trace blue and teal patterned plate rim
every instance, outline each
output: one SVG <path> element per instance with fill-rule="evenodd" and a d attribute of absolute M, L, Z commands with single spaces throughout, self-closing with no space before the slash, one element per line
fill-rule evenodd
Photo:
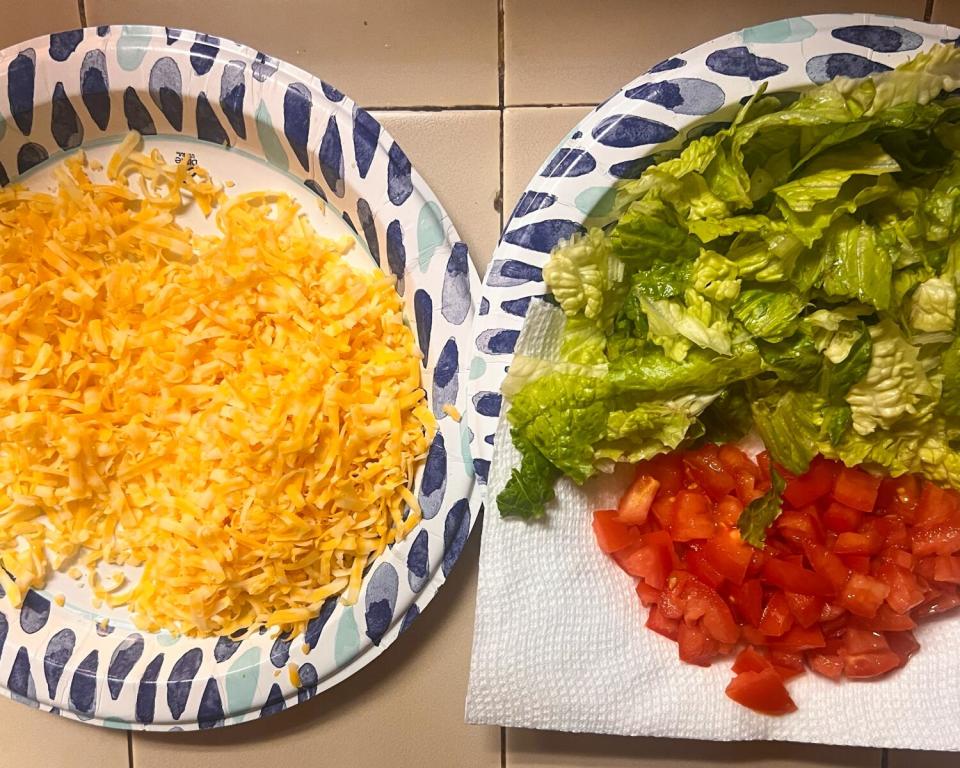
<path fill-rule="evenodd" d="M 555 245 L 590 226 L 608 224 L 617 183 L 636 177 L 648 166 L 675 151 L 688 140 L 725 126 L 739 107 L 765 81 L 769 92 L 797 92 L 840 75 L 860 77 L 890 69 L 939 42 L 956 44 L 960 30 L 904 18 L 866 14 L 824 14 L 778 20 L 727 34 L 664 60 L 628 84 L 580 121 L 543 163 L 515 205 L 485 277 L 475 322 L 469 386 L 470 409 L 467 415 L 471 430 L 479 437 L 472 456 L 479 484 L 485 486 L 494 451 L 494 436 L 502 405 L 500 390 L 531 301 L 544 300 L 547 293 L 541 271 Z"/>
<path fill-rule="evenodd" d="M 474 489 L 473 432 L 446 412 L 446 405 L 466 412 L 467 355 L 479 281 L 468 252 L 446 213 L 402 150 L 376 120 L 329 83 L 268 55 L 217 36 L 164 27 L 108 26 L 42 36 L 0 51 L 0 182 L 7 183 L 74 150 L 121 138 L 130 129 L 203 147 L 211 143 L 265 162 L 262 185 L 269 187 L 272 172 L 303 184 L 340 214 L 384 271 L 394 276 L 423 355 L 424 388 L 440 426 L 413 486 L 423 510 L 423 522 L 370 566 L 357 604 L 348 607 L 331 598 L 300 636 L 286 638 L 257 633 L 240 641 L 225 637 L 202 640 L 139 631 L 124 621 L 103 627 L 85 610 L 55 604 L 45 593 L 32 590 L 19 610 L 0 592 L 0 684 L 4 693 L 29 706 L 101 726 L 165 731 L 209 728 L 261 718 L 307 700 L 368 664 L 409 627 L 448 577 L 480 511 Z"/>

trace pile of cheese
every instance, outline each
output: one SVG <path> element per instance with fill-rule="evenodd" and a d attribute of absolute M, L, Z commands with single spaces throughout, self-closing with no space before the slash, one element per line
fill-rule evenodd
<path fill-rule="evenodd" d="M 291 197 L 267 192 L 227 197 L 202 169 L 166 163 L 158 151 L 145 155 L 135 133 L 122 143 L 99 183 L 81 155 L 60 166 L 55 195 L 13 187 L 0 191 L 0 565 L 0 585 L 17 605 L 28 587 L 43 585 L 52 568 L 84 572 L 99 601 L 129 608 L 138 627 L 204 637 L 266 626 L 297 632 L 332 594 L 356 601 L 365 566 L 419 522 L 419 510 L 409 485 L 435 426 L 420 384 L 420 358 L 392 280 L 378 270 L 358 271 L 343 258 L 352 241 L 335 242 L 319 237 Z M 192 203 L 215 212 L 219 235 L 203 237 L 177 224 L 177 215 Z M 100 577 L 106 564 L 141 566 L 137 579 Z"/>

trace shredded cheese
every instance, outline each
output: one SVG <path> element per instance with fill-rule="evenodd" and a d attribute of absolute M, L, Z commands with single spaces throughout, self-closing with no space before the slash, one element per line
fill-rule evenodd
<path fill-rule="evenodd" d="M 43 585 L 52 569 L 83 567 L 95 597 L 108 606 L 127 606 L 139 628 L 198 636 L 223 635 L 264 626 L 297 632 L 332 595 L 355 602 L 366 565 L 417 524 L 420 511 L 408 487 L 436 426 L 421 387 L 416 346 L 391 280 L 377 269 L 365 274 L 342 258 L 352 243 L 319 238 L 292 198 L 280 193 L 241 194 L 229 199 L 202 168 L 167 164 L 158 152 L 142 153 L 137 134 L 130 134 L 108 164 L 106 183 L 93 180 L 81 154 L 61 167 L 55 195 L 13 187 L 0 190 L 0 565 L 0 585 L 17 605 L 28 587 Z M 177 224 L 177 212 L 192 203 L 215 215 L 220 235 L 202 237 Z M 100 564 L 141 566 L 139 579 L 98 579 Z"/>

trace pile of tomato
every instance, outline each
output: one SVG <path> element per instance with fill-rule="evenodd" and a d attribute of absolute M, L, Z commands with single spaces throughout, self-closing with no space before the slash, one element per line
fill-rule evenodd
<path fill-rule="evenodd" d="M 754 461 L 734 445 L 705 445 L 695 450 L 665 454 L 639 464 L 635 480 L 615 509 L 594 512 L 593 526 L 600 548 L 637 580 L 636 593 L 649 611 L 646 627 L 678 643 L 680 660 L 703 666 L 738 651 L 727 695 L 742 705 L 766 714 L 783 714 L 797 709 L 783 683 L 808 669 L 834 680 L 875 678 L 904 665 L 920 647 L 913 633 L 918 622 L 960 607 L 960 495 L 913 476 L 883 478 L 817 456 L 806 473 L 797 477 L 776 466 L 785 481 L 781 511 L 767 530 L 761 549 L 744 541 L 738 527 L 742 512 L 771 489 L 771 462 L 764 452 Z"/>

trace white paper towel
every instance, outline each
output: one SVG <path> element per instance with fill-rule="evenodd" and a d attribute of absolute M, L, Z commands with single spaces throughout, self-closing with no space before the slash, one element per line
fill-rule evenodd
<path fill-rule="evenodd" d="M 810 672 L 787 685 L 799 711 L 778 719 L 755 714 L 727 698 L 723 692 L 731 677 L 727 660 L 706 669 L 679 662 L 676 644 L 644 628 L 647 612 L 634 593 L 635 581 L 597 548 L 591 527 L 591 511 L 614 505 L 631 474 L 628 470 L 592 481 L 582 488 L 565 479 L 560 482 L 546 522 L 532 523 L 500 518 L 495 501 L 519 458 L 503 419 L 499 425 L 484 515 L 475 632 L 466 709 L 467 722 L 554 730 L 721 740 L 769 739 L 880 747 L 960 750 L 960 614 L 922 625 L 916 634 L 923 648 L 905 667 L 884 680 L 834 683 Z M 548 348 L 555 334 L 543 337 L 544 317 L 537 322 L 539 307 L 529 319 L 517 347 L 521 354 L 535 341 L 526 328 L 540 329 L 535 346 Z"/>

